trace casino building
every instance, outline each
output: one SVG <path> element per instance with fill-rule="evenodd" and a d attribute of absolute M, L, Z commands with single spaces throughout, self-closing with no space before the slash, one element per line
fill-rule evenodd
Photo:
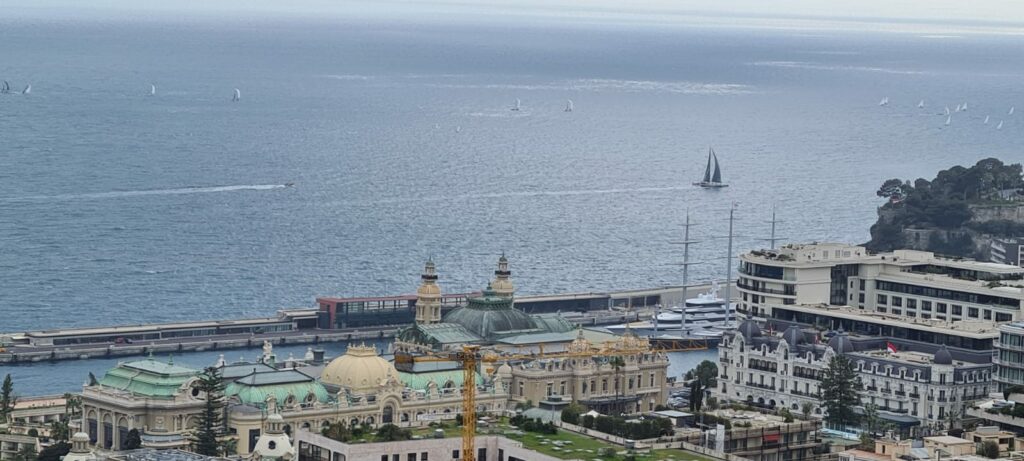
<path fill-rule="evenodd" d="M 575 327 L 557 315 L 529 315 L 514 308 L 514 290 L 504 255 L 488 288 L 442 318 L 438 302 L 441 296 L 434 264 L 428 260 L 417 292 L 416 323 L 401 332 L 394 345 L 396 351 L 438 352 L 466 344 L 517 346 L 528 351 L 543 344 L 546 350 L 594 351 L 594 357 L 543 358 L 482 364 L 476 374 L 476 405 L 481 414 L 500 414 L 519 402 L 544 400 L 556 394 L 602 412 L 648 412 L 667 401 L 667 355 L 649 350 L 647 343 L 633 336 L 617 336 Z M 257 450 L 263 456 L 282 450 L 281 435 L 290 436 L 300 429 L 316 432 L 337 420 L 351 425 L 395 424 L 401 427 L 423 426 L 437 420 L 454 419 L 461 410 L 464 373 L 457 362 L 418 362 L 398 368 L 371 346 L 349 345 L 345 354 L 327 362 L 311 349 L 303 359 L 278 360 L 269 342 L 256 363 L 216 363 L 225 384 L 226 428 L 237 440 L 237 453 L 247 456 Z M 139 429 L 145 448 L 185 448 L 206 399 L 197 385 L 201 371 L 152 358 L 119 364 L 98 380 L 82 387 L 83 426 L 91 444 L 107 449 L 124 449 L 128 430 Z M 622 362 L 612 361 L 607 353 L 621 350 Z"/>

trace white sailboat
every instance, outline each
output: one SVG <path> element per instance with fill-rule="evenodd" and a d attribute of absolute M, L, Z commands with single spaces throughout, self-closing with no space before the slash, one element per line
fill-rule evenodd
<path fill-rule="evenodd" d="M 967 111 L 968 107 L 968 105 L 966 102 L 962 104 L 962 111 Z"/>
<path fill-rule="evenodd" d="M 948 106 L 946 106 L 944 110 L 944 115 L 950 115 L 950 110 Z"/>
<path fill-rule="evenodd" d="M 922 98 L 917 106 L 919 108 L 924 108 L 925 106 L 925 102 Z"/>
<path fill-rule="evenodd" d="M 151 84 L 150 96 L 152 96 L 156 95 L 156 89 L 155 85 Z"/>
<path fill-rule="evenodd" d="M 567 102 L 566 106 L 564 110 L 566 112 L 572 112 L 574 109 L 574 104 L 572 100 L 570 98 Z"/>
<path fill-rule="evenodd" d="M 983 123 L 988 125 L 990 118 L 987 114 L 986 116 Z"/>
<path fill-rule="evenodd" d="M 721 174 L 719 163 L 713 149 L 709 148 L 708 160 L 704 176 L 701 181 L 692 183 L 694 185 L 706 188 L 717 188 L 728 187 L 728 184 L 722 183 Z"/>
<path fill-rule="evenodd" d="M 996 127 L 997 130 L 1001 130 L 1003 126 L 1003 121 L 1001 120 Z"/>
<path fill-rule="evenodd" d="M 947 119 L 945 123 L 945 126 L 949 126 L 951 123 L 951 116 L 947 116 Z"/>
<path fill-rule="evenodd" d="M 10 86 L 9 82 L 5 80 L 3 84 L 2 88 L 0 88 L 0 93 L 5 94 L 10 93 Z"/>
<path fill-rule="evenodd" d="M 889 98 L 887 97 L 883 97 L 879 103 L 879 106 L 887 106 L 889 103 Z"/>
<path fill-rule="evenodd" d="M 457 132 L 455 133 L 461 133 L 462 129 L 462 127 L 461 126 L 457 126 L 455 131 Z"/>
<path fill-rule="evenodd" d="M 31 84 L 30 84 L 26 86 L 22 92 L 23 95 L 27 95 L 31 93 L 32 88 Z"/>
<path fill-rule="evenodd" d="M 1013 115 L 1015 111 L 1015 107 L 1013 106 L 1012 105 L 1008 112 L 1008 115 Z"/>
<path fill-rule="evenodd" d="M 237 102 L 240 101 L 241 98 L 240 91 L 237 87 L 236 89 L 235 87 L 234 92 L 232 99 L 233 102 Z"/>
<path fill-rule="evenodd" d="M 515 104 L 511 109 L 513 111 L 520 111 L 521 107 L 521 101 L 518 97 L 517 99 L 516 97 Z"/>

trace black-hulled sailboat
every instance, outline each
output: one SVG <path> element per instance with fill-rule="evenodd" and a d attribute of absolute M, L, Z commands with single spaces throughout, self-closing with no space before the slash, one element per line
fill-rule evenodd
<path fill-rule="evenodd" d="M 706 188 L 717 188 L 728 187 L 728 184 L 723 183 L 721 179 L 721 173 L 719 164 L 715 152 L 709 148 L 708 160 L 704 176 L 702 181 L 692 183 L 694 185 Z"/>

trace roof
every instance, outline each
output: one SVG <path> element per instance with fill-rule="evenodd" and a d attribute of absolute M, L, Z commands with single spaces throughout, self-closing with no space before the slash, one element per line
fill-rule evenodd
<path fill-rule="evenodd" d="M 559 342 L 570 342 L 576 338 L 576 334 L 569 332 L 560 332 L 558 333 L 530 333 L 510 336 L 499 339 L 495 342 L 506 344 L 510 344 L 514 345 Z"/>
<path fill-rule="evenodd" d="M 229 380 L 249 375 L 255 372 L 263 373 L 264 372 L 276 371 L 275 368 L 263 363 L 235 363 L 221 367 L 221 375 L 225 380 Z"/>
<path fill-rule="evenodd" d="M 488 289 L 483 296 L 470 298 L 466 306 L 456 308 L 444 316 L 445 323 L 452 323 L 460 325 L 473 334 L 481 338 L 491 341 L 500 336 L 517 333 L 540 332 L 547 332 L 543 330 L 538 330 L 534 320 L 527 314 L 512 307 L 512 299 L 496 296 Z"/>
<path fill-rule="evenodd" d="M 926 437 L 922 438 L 926 441 L 929 441 L 947 445 L 962 444 L 973 444 L 973 442 L 969 440 L 957 437 L 950 436 L 946 435 L 947 436 L 936 436 Z"/>
<path fill-rule="evenodd" d="M 467 330 L 462 325 L 455 323 L 436 323 L 432 324 L 416 324 L 399 332 L 399 339 L 404 341 L 413 342 L 421 344 L 436 343 L 441 345 L 446 344 L 456 344 L 480 342 L 482 338 Z"/>
<path fill-rule="evenodd" d="M 462 388 L 464 381 L 464 372 L 460 369 L 458 370 L 449 370 L 422 372 L 417 373 L 403 372 L 399 372 L 399 379 L 406 387 L 417 390 L 426 390 L 429 386 L 431 380 L 436 383 L 439 388 L 444 388 L 446 383 L 450 382 L 452 388 Z M 482 385 L 484 378 L 483 373 L 475 373 L 477 385 Z"/>
<path fill-rule="evenodd" d="M 546 313 L 542 314 L 535 314 L 531 316 L 537 328 L 551 332 L 566 332 L 575 330 L 576 327 L 563 316 L 557 313 Z"/>
<path fill-rule="evenodd" d="M 169 399 L 173 398 L 184 384 L 200 373 L 196 370 L 161 362 L 150 358 L 145 360 L 118 364 L 115 368 L 110 369 L 98 382 L 100 386 L 112 388 L 152 398 Z"/>
<path fill-rule="evenodd" d="M 254 373 L 226 384 L 224 394 L 229 397 L 237 397 L 240 402 L 246 404 L 263 405 L 269 396 L 273 395 L 279 404 L 285 404 L 291 398 L 297 402 L 308 402 L 311 398 L 322 403 L 329 401 L 329 394 L 321 383 L 309 376 L 295 370 L 281 370 L 272 372 Z"/>

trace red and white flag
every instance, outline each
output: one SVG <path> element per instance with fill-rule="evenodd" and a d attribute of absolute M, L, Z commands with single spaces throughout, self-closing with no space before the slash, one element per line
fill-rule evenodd
<path fill-rule="evenodd" d="M 886 347 L 888 352 L 893 354 L 897 353 L 897 349 L 895 345 L 890 342 L 886 342 Z"/>

